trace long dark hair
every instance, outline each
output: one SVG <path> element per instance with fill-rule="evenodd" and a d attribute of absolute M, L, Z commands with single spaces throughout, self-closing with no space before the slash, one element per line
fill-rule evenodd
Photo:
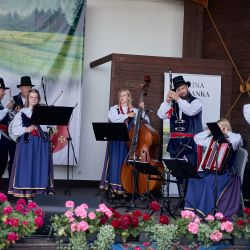
<path fill-rule="evenodd" d="M 29 97 L 31 93 L 36 93 L 38 96 L 38 105 L 40 103 L 41 99 L 41 97 L 39 91 L 36 89 L 33 89 L 29 90 L 29 91 L 27 95 L 27 98 L 25 103 L 25 107 L 29 107 Z"/>

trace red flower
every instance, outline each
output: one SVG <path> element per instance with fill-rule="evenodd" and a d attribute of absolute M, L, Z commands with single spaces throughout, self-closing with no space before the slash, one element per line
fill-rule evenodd
<path fill-rule="evenodd" d="M 246 207 L 243 211 L 247 216 L 250 216 L 250 207 Z"/>
<path fill-rule="evenodd" d="M 132 217 L 131 220 L 131 224 L 133 227 L 137 227 L 139 224 L 138 218 L 136 217 Z"/>
<path fill-rule="evenodd" d="M 122 216 L 120 213 L 115 210 L 114 209 L 114 213 L 112 210 L 113 214 L 112 217 L 115 218 L 121 218 Z"/>
<path fill-rule="evenodd" d="M 144 221 L 148 221 L 150 219 L 150 215 L 149 214 L 145 214 L 144 213 L 143 218 Z"/>
<path fill-rule="evenodd" d="M 2 203 L 6 201 L 7 201 L 7 196 L 4 194 L 0 192 L 0 202 L 2 202 Z"/>
<path fill-rule="evenodd" d="M 35 210 L 34 213 L 36 216 L 43 216 L 44 214 L 44 213 L 41 208 L 39 208 Z"/>
<path fill-rule="evenodd" d="M 250 223 L 250 219 L 248 219 L 248 223 Z"/>
<path fill-rule="evenodd" d="M 245 226 L 245 224 L 244 220 L 243 220 L 240 219 L 236 221 L 236 224 L 240 226 Z"/>
<path fill-rule="evenodd" d="M 6 225 L 10 225 L 8 226 L 14 227 L 14 228 L 19 226 L 19 220 L 15 218 L 9 218 L 4 222 L 5 224 Z"/>
<path fill-rule="evenodd" d="M 34 221 L 34 222 L 37 227 L 38 228 L 42 227 L 44 223 L 44 221 L 42 217 L 40 216 L 39 216 L 35 218 Z"/>
<path fill-rule="evenodd" d="M 21 204 L 16 204 L 15 209 L 17 211 L 22 213 L 24 210 L 24 208 L 22 204 L 20 203 Z"/>
<path fill-rule="evenodd" d="M 27 221 L 23 221 L 23 225 L 26 226 L 28 226 L 28 222 Z"/>
<path fill-rule="evenodd" d="M 119 228 L 121 223 L 120 222 L 117 218 L 115 221 L 114 219 L 111 223 L 111 225 L 112 225 L 114 229 L 118 229 Z"/>
<path fill-rule="evenodd" d="M 102 224 L 102 225 L 106 223 L 108 220 L 108 216 L 105 214 L 103 214 L 100 220 L 100 224 Z"/>
<path fill-rule="evenodd" d="M 22 198 L 21 198 L 17 200 L 16 204 L 26 205 L 26 201 Z"/>
<path fill-rule="evenodd" d="M 167 224 L 165 225 L 169 224 L 169 217 L 166 215 L 161 215 L 159 221 L 161 224 Z"/>
<path fill-rule="evenodd" d="M 158 202 L 154 201 L 152 201 L 149 206 L 150 209 L 155 212 L 160 210 L 160 206 Z"/>
<path fill-rule="evenodd" d="M 136 210 L 131 214 L 136 217 L 139 217 L 143 214 L 138 210 Z"/>
<path fill-rule="evenodd" d="M 18 234 L 14 232 L 10 232 L 9 234 L 8 232 L 7 239 L 10 241 L 14 241 L 18 240 L 19 236 Z"/>
<path fill-rule="evenodd" d="M 33 209 L 37 207 L 37 204 L 34 202 L 29 202 L 27 206 L 28 211 L 29 210 Z"/>
<path fill-rule="evenodd" d="M 12 213 L 12 209 L 13 211 L 12 207 L 8 206 L 7 206 L 3 208 L 3 213 L 4 215 L 8 215 L 8 214 Z"/>

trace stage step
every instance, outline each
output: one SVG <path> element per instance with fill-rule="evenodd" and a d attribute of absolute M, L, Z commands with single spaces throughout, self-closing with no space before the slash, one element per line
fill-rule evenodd
<path fill-rule="evenodd" d="M 19 250 L 36 249 L 41 249 L 56 250 L 55 238 L 53 237 L 48 236 L 44 235 L 33 235 L 35 236 L 25 237 L 15 243 L 17 244 L 12 245 L 9 249 L 13 250 L 15 249 Z"/>

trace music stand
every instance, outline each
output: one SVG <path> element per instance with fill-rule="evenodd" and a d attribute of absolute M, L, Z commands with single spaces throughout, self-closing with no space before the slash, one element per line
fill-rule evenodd
<path fill-rule="evenodd" d="M 149 205 L 149 200 L 150 202 L 149 195 L 152 200 L 155 200 L 154 196 L 152 194 L 149 190 L 149 181 L 151 180 L 155 180 L 164 181 L 165 179 L 161 177 L 165 174 L 163 173 L 162 173 L 154 166 L 153 166 L 148 162 L 144 162 L 132 160 L 127 160 L 127 162 L 134 166 L 137 171 L 143 173 L 141 174 L 145 174 L 147 177 L 147 190 L 137 198 L 134 202 L 134 207 L 140 201 L 142 201 L 145 197 L 147 201 L 147 208 Z M 151 175 L 155 175 L 160 177 L 158 178 L 151 178 Z"/>
<path fill-rule="evenodd" d="M 53 106 L 44 106 L 36 105 L 33 110 L 31 118 L 31 124 L 36 125 L 63 125 L 68 126 L 69 121 L 74 107 Z M 68 149 L 67 170 L 67 190 L 68 194 L 70 194 L 69 189 L 69 141 L 68 143 Z M 50 179 L 49 178 L 48 183 L 50 183 Z"/>
<path fill-rule="evenodd" d="M 192 178 L 201 179 L 201 178 L 194 167 L 193 164 L 185 159 L 163 159 L 164 164 L 165 164 L 170 171 L 169 176 L 171 172 L 171 174 L 175 177 L 178 178 L 187 179 Z M 175 207 L 173 214 L 170 207 L 169 190 L 167 190 L 167 207 L 163 206 L 163 210 L 165 209 L 174 219 L 175 217 L 175 213 L 179 208 L 179 207 L 185 199 L 185 197 L 183 196 Z M 167 177 L 167 182 L 169 182 L 169 177 L 168 179 Z M 176 181 L 170 181 L 171 182 L 175 182 L 176 184 Z M 185 201 L 190 204 L 187 200 Z"/>
<path fill-rule="evenodd" d="M 98 122 L 94 122 L 92 123 L 95 136 L 97 141 L 129 141 L 129 138 L 126 124 L 124 123 L 112 123 Z"/>
<path fill-rule="evenodd" d="M 36 105 L 33 110 L 33 112 L 31 118 L 31 124 L 36 125 L 68 125 L 74 107 L 53 106 L 44 106 Z"/>
<path fill-rule="evenodd" d="M 93 122 L 92 124 L 96 140 L 97 141 L 107 141 L 108 143 L 108 155 L 109 153 L 109 143 L 113 141 L 129 141 L 129 139 L 127 127 L 125 123 L 119 123 L 99 122 Z M 111 186 L 109 182 L 108 183 L 108 202 L 110 202 L 110 198 L 111 198 L 113 203 L 113 196 L 116 196 L 116 194 Z M 98 192 L 96 195 L 100 194 Z"/>
<path fill-rule="evenodd" d="M 220 143 L 227 142 L 227 141 L 217 122 L 214 122 L 210 123 L 206 123 L 212 135 L 214 140 L 215 140 L 217 145 Z M 216 214 L 217 210 L 217 203 L 218 185 L 218 159 L 219 155 L 218 154 L 218 150 L 216 151 L 215 160 L 216 158 L 215 171 L 214 188 L 214 205 L 212 210 L 213 214 Z"/>

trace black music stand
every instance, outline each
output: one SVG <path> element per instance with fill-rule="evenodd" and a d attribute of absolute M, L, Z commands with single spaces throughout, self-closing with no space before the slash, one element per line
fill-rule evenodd
<path fill-rule="evenodd" d="M 96 141 L 107 141 L 108 143 L 112 141 L 129 141 L 129 138 L 126 124 L 124 123 L 116 123 L 94 122 L 92 123 Z M 108 202 L 110 202 L 110 198 L 112 203 L 113 201 L 113 197 L 117 196 L 110 184 L 108 183 Z M 108 145 L 108 155 L 109 153 L 109 143 Z M 96 195 L 100 194 L 98 192 Z"/>
<path fill-rule="evenodd" d="M 175 181 L 170 181 L 169 179 L 171 173 L 174 177 L 179 178 L 185 179 L 194 178 L 199 179 L 201 178 L 194 167 L 193 164 L 185 159 L 163 159 L 163 161 L 168 169 L 169 169 L 169 174 L 168 172 L 169 177 L 167 178 L 167 182 L 171 182 L 178 183 Z M 169 184 L 171 183 L 167 183 L 167 192 L 166 203 L 163 199 L 163 207 L 161 213 L 165 211 L 169 213 L 173 218 L 175 218 L 175 214 L 185 199 L 185 197 L 180 197 L 180 201 L 178 203 L 175 207 L 174 212 L 171 211 L 169 192 Z M 188 202 L 191 207 L 191 204 L 186 200 L 187 204 Z"/>
<path fill-rule="evenodd" d="M 206 123 L 217 145 L 220 143 L 227 142 L 227 141 L 217 122 L 213 122 L 211 123 Z M 213 215 L 215 215 L 218 209 L 217 207 L 217 203 L 218 185 L 218 150 L 216 151 L 215 160 L 216 158 L 215 171 L 214 188 L 214 203 L 212 211 Z"/>
<path fill-rule="evenodd" d="M 163 176 L 165 172 L 161 173 L 155 166 L 153 166 L 148 162 L 144 162 L 131 160 L 127 160 L 127 162 L 134 166 L 137 171 L 147 176 L 147 190 L 137 198 L 134 202 L 134 206 L 141 201 L 143 201 L 145 198 L 147 202 L 147 206 L 148 208 L 150 199 L 151 197 L 151 200 L 155 200 L 154 196 L 152 194 L 149 190 L 149 182 L 150 180 L 154 180 L 165 181 L 165 180 L 163 177 Z M 155 175 L 159 177 L 157 178 L 151 178 L 151 175 Z"/>
<path fill-rule="evenodd" d="M 36 125 L 63 125 L 68 126 L 69 121 L 74 107 L 51 106 L 44 106 L 36 105 L 33 110 L 33 112 L 31 118 L 31 124 Z M 68 153 L 67 166 L 67 194 L 70 194 L 69 189 L 69 153 Z M 68 152 L 69 152 L 69 141 L 68 142 Z M 48 185 L 48 187 L 47 194 L 50 190 Z M 68 130 L 69 139 L 70 138 L 71 138 Z M 49 178 L 48 183 L 50 183 L 50 179 Z M 69 140 L 68 138 L 66 139 Z"/>

